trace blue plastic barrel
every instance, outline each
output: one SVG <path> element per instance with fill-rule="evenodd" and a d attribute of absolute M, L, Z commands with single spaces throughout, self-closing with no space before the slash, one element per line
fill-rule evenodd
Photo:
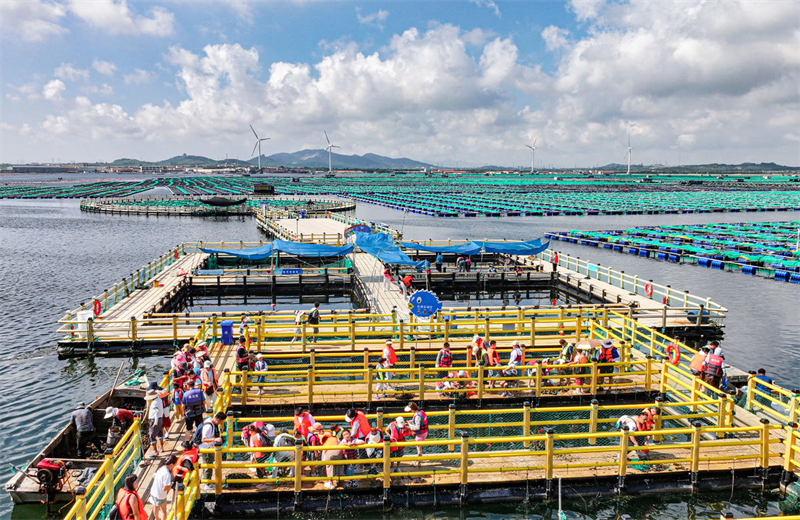
<path fill-rule="evenodd" d="M 224 345 L 233 345 L 234 342 L 233 337 L 233 330 L 234 320 L 225 320 L 221 322 L 221 340 Z"/>

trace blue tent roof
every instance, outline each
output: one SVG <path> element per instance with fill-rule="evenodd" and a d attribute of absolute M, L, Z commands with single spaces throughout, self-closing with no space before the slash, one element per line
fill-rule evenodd
<path fill-rule="evenodd" d="M 365 252 L 377 258 L 385 263 L 391 264 L 408 265 L 421 269 L 425 269 L 430 263 L 425 261 L 414 262 L 394 242 L 391 236 L 385 233 L 369 233 L 355 232 L 355 245 Z"/>
<path fill-rule="evenodd" d="M 252 260 L 262 260 L 268 258 L 277 252 L 282 252 L 300 257 L 318 257 L 316 258 L 343 256 L 352 252 L 354 248 L 353 244 L 341 247 L 276 240 L 273 242 L 256 248 L 240 249 L 213 249 L 203 248 L 202 251 L 211 254 L 217 253 Z"/>
<path fill-rule="evenodd" d="M 549 241 L 543 244 L 540 239 L 524 242 L 492 242 L 474 241 L 459 245 L 443 246 L 426 246 L 410 242 L 401 242 L 402 246 L 410 249 L 414 249 L 422 251 L 443 252 L 457 254 L 476 255 L 482 252 L 489 253 L 497 253 L 524 256 L 538 254 L 548 248 Z"/>

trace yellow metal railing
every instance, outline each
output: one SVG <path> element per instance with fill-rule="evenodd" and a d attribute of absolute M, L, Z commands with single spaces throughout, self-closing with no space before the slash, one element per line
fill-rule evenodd
<path fill-rule="evenodd" d="M 133 471 L 141 460 L 142 450 L 139 421 L 137 418 L 115 446 L 112 453 L 107 455 L 102 464 L 88 484 L 84 487 L 85 493 L 76 496 L 75 502 L 66 515 L 63 520 L 94 520 L 98 518 L 104 519 L 116 499 L 117 490 L 121 487 L 124 476 Z"/>
<path fill-rule="evenodd" d="M 798 422 L 798 409 L 800 397 L 800 392 L 790 391 L 775 384 L 762 381 L 752 376 L 747 381 L 747 393 L 746 408 L 751 411 L 758 412 L 785 423 Z"/>

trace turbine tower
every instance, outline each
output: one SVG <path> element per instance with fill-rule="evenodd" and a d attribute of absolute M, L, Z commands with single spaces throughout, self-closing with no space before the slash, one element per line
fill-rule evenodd
<path fill-rule="evenodd" d="M 626 154 L 627 160 L 627 174 L 630 175 L 631 161 L 632 152 L 633 148 L 631 146 L 630 138 L 630 134 L 628 134 L 628 146 Z"/>
<path fill-rule="evenodd" d="M 258 170 L 261 171 L 261 142 L 271 139 L 269 137 L 265 138 L 260 138 L 257 134 L 252 125 L 249 125 L 255 136 L 257 140 L 254 147 L 253 151 L 250 156 L 258 149 Z"/>
<path fill-rule="evenodd" d="M 338 148 L 340 147 L 332 144 L 331 143 L 325 130 L 324 133 L 328 144 L 326 148 L 327 153 L 328 151 L 329 161 L 329 173 L 332 173 L 332 161 L 331 163 L 332 148 Z"/>
<path fill-rule="evenodd" d="M 534 173 L 534 164 L 536 145 L 538 138 L 535 138 L 533 144 L 531 145 L 524 145 L 529 148 L 530 148 L 532 153 L 531 156 L 532 157 L 531 162 L 531 173 Z"/>

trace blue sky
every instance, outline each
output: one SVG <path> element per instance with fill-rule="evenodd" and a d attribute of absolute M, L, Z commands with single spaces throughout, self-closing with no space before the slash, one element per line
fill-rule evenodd
<path fill-rule="evenodd" d="M 589 0 L 565 2 L 487 1 L 326 2 L 322 1 L 124 2 L 120 0 L 2 1 L 0 161 L 109 160 L 124 156 L 155 160 L 182 153 L 250 158 L 250 124 L 271 137 L 264 154 L 323 147 L 325 128 L 345 154 L 370 152 L 436 162 L 514 165 L 531 163 L 525 143 L 537 138 L 537 166 L 595 165 L 623 161 L 629 132 L 633 143 L 635 163 L 771 161 L 800 164 L 800 108 L 797 85 L 800 80 L 800 4 L 791 1 L 714 3 L 689 0 L 678 3 Z"/>

